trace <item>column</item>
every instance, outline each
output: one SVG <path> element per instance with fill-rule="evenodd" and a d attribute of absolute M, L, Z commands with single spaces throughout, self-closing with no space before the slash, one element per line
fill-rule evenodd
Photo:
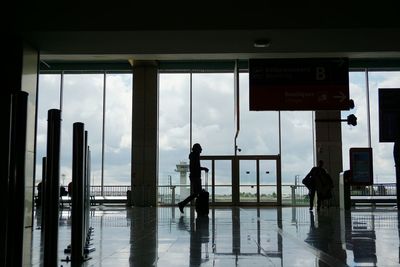
<path fill-rule="evenodd" d="M 158 131 L 158 69 L 155 61 L 133 61 L 133 91 L 132 120 L 132 172 L 131 176 L 132 194 L 131 200 L 135 206 L 157 206 L 157 195 L 158 173 L 157 163 Z"/>
<path fill-rule="evenodd" d="M 33 205 L 35 149 L 36 97 L 38 70 L 38 64 L 39 60 L 38 51 L 23 42 L 19 37 L 11 35 L 5 34 L 4 38 L 5 52 L 3 63 L 6 67 L 4 71 L 1 96 L 0 115 L 1 124 L 4 128 L 3 132 L 4 136 L 1 140 L 1 161 L 0 194 L 2 209 L 2 213 L 7 217 L 8 210 L 13 210 L 17 208 L 14 202 L 10 201 L 11 197 L 8 193 L 9 145 L 10 116 L 11 96 L 12 92 L 24 91 L 28 93 L 27 117 L 26 132 L 26 140 L 25 148 L 16 153 L 23 153 L 25 157 L 24 194 L 18 196 L 19 201 L 23 201 L 24 205 L 23 211 L 17 211 L 23 213 L 23 228 L 17 228 L 18 233 L 8 232 L 6 220 L 1 220 L 0 227 L 1 236 L 3 237 L 0 243 L 0 266 L 4 266 L 7 258 L 18 258 L 22 262 L 23 266 L 31 266 L 31 250 L 33 223 Z M 15 238 L 14 242 L 22 243 L 22 250 L 7 251 L 7 238 Z"/>
<path fill-rule="evenodd" d="M 340 111 L 316 111 L 315 116 L 315 120 L 336 120 L 337 121 L 328 122 L 324 121 L 320 122 L 317 121 L 315 129 L 316 129 L 316 157 L 317 163 L 320 159 L 324 161 L 324 166 L 332 178 L 334 186 L 333 192 L 334 196 L 334 205 L 339 207 L 339 175 L 342 171 L 342 152 L 341 129 L 341 123 L 339 120 L 341 119 L 341 115 Z"/>

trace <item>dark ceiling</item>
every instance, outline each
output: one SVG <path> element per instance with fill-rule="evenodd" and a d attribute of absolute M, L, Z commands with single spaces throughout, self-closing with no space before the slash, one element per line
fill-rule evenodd
<path fill-rule="evenodd" d="M 363 3 L 358 5 L 352 1 L 345 3 L 335 1 L 323 6 L 320 1 L 304 1 L 300 2 L 282 1 L 245 1 L 238 3 L 231 1 L 201 1 L 183 2 L 159 1 L 131 1 L 93 2 L 83 1 L 74 3 L 70 1 L 32 1 L 18 6 L 13 22 L 16 30 L 33 46 L 40 50 L 43 58 L 56 58 L 61 59 L 88 58 L 100 60 L 117 59 L 214 59 L 265 57 L 302 57 L 345 56 L 353 58 L 400 58 L 400 21 L 398 17 L 398 4 L 385 4 L 381 1 L 374 5 Z M 258 48 L 254 47 L 254 42 L 260 39 L 271 41 L 268 47 Z"/>

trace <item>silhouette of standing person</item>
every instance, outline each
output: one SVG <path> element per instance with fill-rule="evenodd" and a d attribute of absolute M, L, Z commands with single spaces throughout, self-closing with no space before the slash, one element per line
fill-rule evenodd
<path fill-rule="evenodd" d="M 330 191 L 333 186 L 332 180 L 326 171 L 323 167 L 324 162 L 321 160 L 319 160 L 318 165 L 312 168 L 310 172 L 307 174 L 306 179 L 311 177 L 311 182 L 309 188 L 310 207 L 309 210 L 313 210 L 314 203 L 315 193 L 317 193 L 317 211 L 320 211 L 322 200 L 330 198 Z"/>
<path fill-rule="evenodd" d="M 37 188 L 38 193 L 37 197 L 36 202 L 37 207 L 40 207 L 42 203 L 43 192 L 42 188 L 43 190 L 43 185 L 42 181 L 38 183 Z"/>
<path fill-rule="evenodd" d="M 203 170 L 207 172 L 209 171 L 209 169 L 205 167 L 201 167 L 200 162 L 200 154 L 202 151 L 202 147 L 197 143 L 192 146 L 192 151 L 189 155 L 190 164 L 189 165 L 189 169 L 190 173 L 189 176 L 192 189 L 193 190 L 191 195 L 189 196 L 184 200 L 178 203 L 178 206 L 181 213 L 184 213 L 184 207 L 191 201 L 198 196 L 202 189 L 201 182 L 201 171 Z"/>
<path fill-rule="evenodd" d="M 72 197 L 72 187 L 73 185 L 72 180 L 68 185 L 68 190 L 67 188 L 68 192 L 68 196 L 71 197 Z"/>

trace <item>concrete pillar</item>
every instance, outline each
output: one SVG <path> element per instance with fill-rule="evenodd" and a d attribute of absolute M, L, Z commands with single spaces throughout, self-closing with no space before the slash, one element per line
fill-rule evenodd
<path fill-rule="evenodd" d="M 158 69 L 155 61 L 133 61 L 133 83 L 132 126 L 132 174 L 131 179 L 132 191 L 131 204 L 138 206 L 157 206 L 157 194 L 158 174 L 157 163 L 158 155 L 157 151 L 158 143 Z"/>
<path fill-rule="evenodd" d="M 3 73 L 2 93 L 0 99 L 0 119 L 3 130 L 4 138 L 1 139 L 1 154 L 0 196 L 2 208 L 2 212 L 7 219 L 8 210 L 13 210 L 17 208 L 15 204 L 11 199 L 8 193 L 9 146 L 9 141 L 11 94 L 20 91 L 24 91 L 28 93 L 27 119 L 26 129 L 26 143 L 24 151 L 20 151 L 17 153 L 24 153 L 25 157 L 24 194 L 17 197 L 24 203 L 23 211 L 18 210 L 23 216 L 23 226 L 15 230 L 16 232 L 8 231 L 7 221 L 2 219 L 0 223 L 0 235 L 2 236 L 0 244 L 0 266 L 5 266 L 6 258 L 17 259 L 24 266 L 31 266 L 31 253 L 33 222 L 33 202 L 35 163 L 35 145 L 36 99 L 39 55 L 37 50 L 31 47 L 18 37 L 6 34 L 3 39 L 6 40 L 4 49 L 5 53 L 3 63 L 6 67 Z M 15 243 L 18 243 L 18 250 L 7 250 L 7 238 L 13 238 Z"/>
<path fill-rule="evenodd" d="M 316 111 L 315 115 L 316 123 L 316 157 L 317 163 L 320 159 L 324 161 L 324 166 L 332 178 L 334 185 L 333 194 L 334 192 L 334 205 L 339 207 L 339 175 L 342 171 L 342 152 L 341 129 L 341 122 L 339 121 L 341 118 L 341 111 Z M 337 120 L 332 122 L 318 122 L 318 120 Z"/>

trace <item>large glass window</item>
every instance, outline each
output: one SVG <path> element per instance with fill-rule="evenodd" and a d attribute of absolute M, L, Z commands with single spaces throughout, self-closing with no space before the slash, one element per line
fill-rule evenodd
<path fill-rule="evenodd" d="M 166 185 L 170 183 L 175 184 L 181 184 L 180 177 L 180 173 L 176 172 L 176 164 L 188 164 L 188 159 L 190 143 L 190 74 L 160 74 L 159 79 L 159 168 L 159 185 Z"/>
<path fill-rule="evenodd" d="M 36 184 L 42 180 L 42 158 L 46 157 L 47 141 L 47 128 L 48 110 L 53 109 L 60 109 L 60 95 L 61 75 L 48 74 L 44 74 L 39 76 L 39 81 L 40 87 L 38 91 L 38 99 L 37 124 L 36 147 L 36 169 L 35 173 L 36 180 Z"/>
<path fill-rule="evenodd" d="M 373 152 L 373 161 L 374 183 L 391 183 L 395 182 L 395 173 L 393 155 L 393 143 L 379 143 L 379 121 L 378 88 L 399 88 L 400 80 L 400 72 L 368 71 L 368 82 L 369 92 L 366 84 L 367 78 L 366 71 L 350 72 L 350 98 L 354 100 L 355 108 L 349 111 L 342 112 L 342 118 L 346 118 L 350 114 L 355 114 L 357 118 L 357 126 L 350 126 L 343 122 L 342 127 L 343 170 L 349 169 L 349 149 L 352 147 L 367 147 L 371 145 Z M 368 112 L 368 104 L 370 108 Z M 368 124 L 370 121 L 370 129 Z"/>
<path fill-rule="evenodd" d="M 369 91 L 371 115 L 370 117 L 371 125 L 371 140 L 373 151 L 374 173 L 374 183 L 386 183 L 390 182 L 392 183 L 396 181 L 393 153 L 393 143 L 379 143 L 379 113 L 378 90 L 381 88 L 400 88 L 400 71 L 386 72 L 377 72 L 371 71 L 369 74 Z"/>
<path fill-rule="evenodd" d="M 106 79 L 105 108 L 105 125 L 104 142 L 105 146 L 104 151 L 104 181 L 109 185 L 113 184 L 122 185 L 130 185 L 131 167 L 131 150 L 132 114 L 132 74 L 107 74 Z"/>
<path fill-rule="evenodd" d="M 249 111 L 249 77 L 248 73 L 241 73 L 239 77 L 240 97 L 240 130 L 237 141 L 238 149 L 239 147 L 238 155 L 275 155 L 279 154 L 279 131 L 278 127 L 279 123 L 279 119 L 278 112 L 274 111 Z"/>
<path fill-rule="evenodd" d="M 295 183 L 295 179 L 299 179 L 307 174 L 314 164 L 313 148 L 314 146 L 313 111 L 283 111 L 281 114 L 281 124 L 282 152 L 281 156 L 282 172 L 282 183 L 293 184 Z M 284 188 L 287 190 L 290 188 Z"/>
<path fill-rule="evenodd" d="M 199 143 L 203 146 L 204 154 L 211 155 L 232 155 L 234 151 L 234 78 L 233 73 L 215 73 L 211 74 L 193 74 L 192 83 L 192 92 L 193 136 L 193 143 Z"/>
<path fill-rule="evenodd" d="M 132 74 L 105 74 L 97 74 L 64 74 L 62 87 L 62 74 L 41 74 L 39 78 L 36 165 L 36 181 L 41 181 L 42 159 L 46 153 L 47 129 L 47 110 L 54 108 L 62 110 L 61 184 L 65 185 L 71 180 L 72 154 L 72 123 L 83 122 L 88 132 L 92 158 L 91 184 L 100 184 L 102 172 L 102 161 L 104 161 L 104 184 L 130 184 L 132 91 Z M 204 73 L 162 73 L 159 77 L 159 179 L 160 185 L 181 184 L 182 174 L 177 166 L 188 164 L 188 155 L 190 151 L 190 142 L 203 144 L 203 155 L 234 155 L 235 120 L 234 115 L 234 73 Z M 282 171 L 282 182 L 292 184 L 296 177 L 302 178 L 312 166 L 314 157 L 313 111 L 257 111 L 249 111 L 249 73 L 241 73 L 239 77 L 240 97 L 240 129 L 237 141 L 239 155 L 273 155 L 281 153 Z M 393 143 L 379 143 L 378 96 L 378 88 L 399 88 L 400 80 L 400 72 L 388 71 L 369 71 L 369 92 L 367 92 L 366 71 L 350 72 L 350 98 L 354 100 L 356 106 L 353 110 L 341 112 L 344 119 L 351 113 L 357 116 L 357 126 L 352 126 L 342 123 L 343 161 L 343 170 L 349 169 L 349 148 L 354 147 L 365 147 L 372 146 L 374 159 L 374 183 L 395 182 L 393 155 Z M 231 164 L 218 163 L 216 185 L 230 187 Z M 216 189 L 220 195 L 232 194 L 221 187 Z M 243 175 L 243 184 L 249 183 Z M 104 142 L 104 159 L 101 156 Z"/>
<path fill-rule="evenodd" d="M 88 131 L 88 142 L 91 152 L 91 185 L 99 185 L 101 180 L 102 144 L 103 104 L 103 74 L 65 74 L 64 79 L 62 113 L 62 129 L 61 138 L 62 142 L 61 163 L 60 173 L 65 175 L 67 181 L 71 181 L 72 171 L 72 153 L 73 131 L 73 123 L 77 122 L 81 122 L 85 124 L 85 130 Z"/>
<path fill-rule="evenodd" d="M 97 185 L 101 184 L 103 137 L 104 139 L 104 185 L 120 184 L 130 184 L 131 133 L 132 74 L 107 74 L 107 92 L 104 96 L 104 73 L 98 74 L 43 74 L 39 76 L 37 134 L 36 167 L 36 180 L 37 184 L 42 178 L 42 157 L 46 157 L 47 129 L 47 113 L 49 109 L 61 109 L 62 121 L 60 171 L 60 185 L 67 185 L 72 179 L 72 136 L 73 122 L 83 122 L 88 133 L 88 142 L 91 152 L 91 184 Z M 103 134 L 103 99 L 106 103 L 104 126 L 104 137 Z"/>
<path fill-rule="evenodd" d="M 348 115 L 353 114 L 357 117 L 357 126 L 352 126 L 347 124 L 346 122 L 342 123 L 342 140 L 343 162 L 343 166 L 344 170 L 349 169 L 349 149 L 352 147 L 368 147 L 368 138 L 369 134 L 368 129 L 368 111 L 367 106 L 368 102 L 367 97 L 367 91 L 365 81 L 365 72 L 349 72 L 349 81 L 350 99 L 353 99 L 355 105 L 354 109 L 347 111 L 342 111 L 342 118 L 347 118 Z"/>

